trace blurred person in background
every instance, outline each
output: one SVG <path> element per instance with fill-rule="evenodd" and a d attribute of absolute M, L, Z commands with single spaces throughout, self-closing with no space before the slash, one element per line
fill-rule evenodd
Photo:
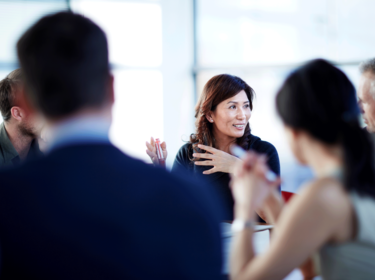
<path fill-rule="evenodd" d="M 358 94 L 358 103 L 362 113 L 363 119 L 366 125 L 366 130 L 370 133 L 375 133 L 375 58 L 361 63 L 360 67 L 361 77 L 359 85 Z"/>
<path fill-rule="evenodd" d="M 258 153 L 265 154 L 267 158 L 267 162 L 273 172 L 280 175 L 280 165 L 277 151 L 273 145 L 251 134 L 250 124 L 249 122 L 253 108 L 254 91 L 248 84 L 238 77 L 226 74 L 213 76 L 206 84 L 195 108 L 196 128 L 196 133 L 191 135 L 189 143 L 183 145 L 177 154 L 172 168 L 172 172 L 183 170 L 197 177 L 204 175 L 206 180 L 213 185 L 218 192 L 223 202 L 222 206 L 224 214 L 223 220 L 233 220 L 233 212 L 234 202 L 229 186 L 230 178 L 229 174 L 233 173 L 234 166 L 242 160 L 232 155 L 231 156 L 229 149 L 231 145 L 235 143 L 247 150 L 253 150 Z M 147 153 L 151 158 L 154 164 L 158 164 L 154 142 L 152 138 L 150 143 L 146 142 L 147 149 Z M 166 144 L 162 143 L 165 159 L 167 155 Z"/>
<path fill-rule="evenodd" d="M 21 69 L 16 69 L 7 75 L 4 79 L 0 81 L 0 110 L 4 121 L 0 125 L 0 168 L 7 166 L 14 166 L 27 159 L 43 156 L 39 148 L 38 141 L 43 124 L 42 118 L 30 110 L 30 107 L 26 99 L 23 79 Z"/>
<path fill-rule="evenodd" d="M 207 189 L 189 178 L 179 178 L 165 171 L 153 168 L 124 154 L 110 143 L 108 136 L 114 100 L 113 77 L 110 73 L 106 35 L 94 22 L 82 16 L 66 12 L 62 12 L 39 19 L 19 40 L 17 46 L 18 55 L 23 72 L 28 95 L 34 108 L 42 112 L 49 127 L 49 150 L 46 157 L 10 170 L 0 171 L 0 213 L 1 277 L 5 279 L 212 279 L 221 279 L 221 240 L 216 205 Z"/>
<path fill-rule="evenodd" d="M 243 163 L 239 164 L 234 176 L 232 188 L 236 203 L 234 227 L 235 235 L 231 255 L 231 279 L 282 279 L 318 250 L 320 257 L 320 266 L 323 279 L 375 279 L 375 269 L 373 262 L 375 255 L 375 178 L 372 147 L 368 134 L 360 127 L 359 114 L 354 87 L 344 73 L 324 60 L 314 60 L 295 71 L 288 77 L 279 91 L 276 98 L 277 110 L 285 125 L 285 132 L 294 155 L 300 163 L 311 167 L 315 174 L 315 179 L 307 183 L 299 194 L 291 199 L 287 206 L 281 212 L 279 197 L 274 192 L 281 180 L 270 182 L 265 177 L 268 167 L 264 157 L 248 153 Z M 258 209 L 263 209 L 276 223 L 269 249 L 261 255 L 255 257 L 252 242 L 253 231 L 252 226 L 256 220 L 254 212 Z"/>

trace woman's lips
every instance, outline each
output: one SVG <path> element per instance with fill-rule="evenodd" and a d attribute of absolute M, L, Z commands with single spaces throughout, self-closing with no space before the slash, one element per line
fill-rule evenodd
<path fill-rule="evenodd" d="M 239 125 L 232 125 L 238 130 L 243 130 L 245 127 L 245 125 L 243 124 Z"/>

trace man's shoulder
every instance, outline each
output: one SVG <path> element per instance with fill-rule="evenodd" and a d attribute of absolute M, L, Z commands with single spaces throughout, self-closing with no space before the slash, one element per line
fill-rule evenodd
<path fill-rule="evenodd" d="M 53 183 L 59 178 L 83 179 L 87 182 L 96 184 L 105 181 L 109 184 L 123 185 L 136 184 L 142 188 L 167 188 L 172 185 L 180 185 L 183 189 L 183 185 L 188 184 L 189 178 L 182 175 L 176 176 L 161 168 L 157 168 L 145 163 L 126 154 L 121 151 L 116 147 L 110 144 L 86 144 L 63 147 L 52 151 L 44 157 L 31 160 L 28 161 L 18 167 L 0 170 L 0 176 L 4 182 L 13 182 L 13 185 L 21 185 L 25 183 L 34 185 L 47 183 L 51 179 Z"/>
<path fill-rule="evenodd" d="M 1 139 L 0 140 L 0 171 L 5 162 L 4 149 Z"/>
<path fill-rule="evenodd" d="M 52 174 L 56 175 L 60 173 L 65 173 L 66 176 L 69 176 L 69 172 L 76 170 L 80 170 L 80 174 L 84 175 L 86 170 L 93 172 L 105 166 L 110 170 L 113 166 L 126 164 L 133 168 L 141 164 L 141 162 L 126 155 L 114 146 L 110 144 L 84 144 L 62 147 L 51 151 L 44 156 L 43 157 L 33 158 L 29 160 L 17 167 L 1 170 L 0 175 L 4 178 L 11 176 L 24 177 L 26 179 L 32 179 L 41 176 L 48 176 Z M 25 177 L 17 175 L 18 173 L 26 176 Z M 26 177 L 29 174 L 31 178 Z"/>
<path fill-rule="evenodd" d="M 3 122 L 1 123 L 0 124 L 0 169 L 6 167 L 11 166 L 13 165 L 11 161 L 14 157 L 18 156 L 18 155 L 11 142 L 6 132 L 4 122 Z"/>
<path fill-rule="evenodd" d="M 62 148 L 52 152 L 44 157 L 27 162 L 18 167 L 0 171 L 0 178 L 2 183 L 0 187 L 0 197 L 10 196 L 15 197 L 19 194 L 23 196 L 37 195 L 46 192 L 50 194 L 63 193 L 68 196 L 80 192 L 90 192 L 94 190 L 107 197 L 123 197 L 127 202 L 127 206 L 139 203 L 145 203 L 167 209 L 170 201 L 176 201 L 180 207 L 204 207 L 215 208 L 210 200 L 212 196 L 210 190 L 190 176 L 183 174 L 173 174 L 164 169 L 152 166 L 125 154 L 112 145 L 86 145 Z"/>

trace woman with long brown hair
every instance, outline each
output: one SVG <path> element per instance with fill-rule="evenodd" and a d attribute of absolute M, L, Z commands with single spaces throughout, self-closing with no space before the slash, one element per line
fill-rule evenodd
<path fill-rule="evenodd" d="M 267 156 L 267 162 L 271 170 L 280 175 L 280 167 L 278 154 L 273 145 L 267 142 L 263 141 L 258 137 L 251 134 L 249 121 L 253 107 L 254 90 L 240 78 L 226 74 L 222 74 L 213 77 L 206 84 L 195 108 L 196 128 L 196 132 L 190 136 L 190 141 L 181 147 L 177 154 L 172 168 L 172 172 L 184 170 L 198 177 L 202 174 L 216 188 L 223 199 L 224 220 L 232 220 L 234 201 L 229 186 L 230 177 L 229 174 L 233 172 L 233 168 L 240 159 L 230 154 L 229 148 L 232 144 L 236 144 L 247 150 L 252 150 Z M 147 153 L 151 158 L 155 165 L 159 163 L 155 152 L 155 146 L 153 138 L 150 143 L 146 142 L 147 148 Z M 165 158 L 167 155 L 166 144 L 162 143 Z"/>

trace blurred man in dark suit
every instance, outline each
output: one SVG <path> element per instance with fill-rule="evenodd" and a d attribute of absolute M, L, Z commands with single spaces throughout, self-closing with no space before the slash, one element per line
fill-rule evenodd
<path fill-rule="evenodd" d="M 38 143 L 38 140 L 43 123 L 40 117 L 29 109 L 28 103 L 25 97 L 24 86 L 21 69 L 16 69 L 7 75 L 4 79 L 0 81 L 0 111 L 4 121 L 0 125 L 0 168 L 8 166 L 13 166 L 18 164 L 27 158 L 30 158 L 42 156 Z"/>
<path fill-rule="evenodd" d="M 8 279 L 220 279 L 221 253 L 219 226 L 216 204 L 207 188 L 184 177 L 177 177 L 159 169 L 151 167 L 122 153 L 109 142 L 108 133 L 111 122 L 111 111 L 114 101 L 113 78 L 109 70 L 107 41 L 104 32 L 95 24 L 83 16 L 63 12 L 42 18 L 23 35 L 17 45 L 19 60 L 24 73 L 28 95 L 34 108 L 40 110 L 46 119 L 50 128 L 50 150 L 45 158 L 24 164 L 18 168 L 0 172 L 0 221 L 1 277 Z"/>

